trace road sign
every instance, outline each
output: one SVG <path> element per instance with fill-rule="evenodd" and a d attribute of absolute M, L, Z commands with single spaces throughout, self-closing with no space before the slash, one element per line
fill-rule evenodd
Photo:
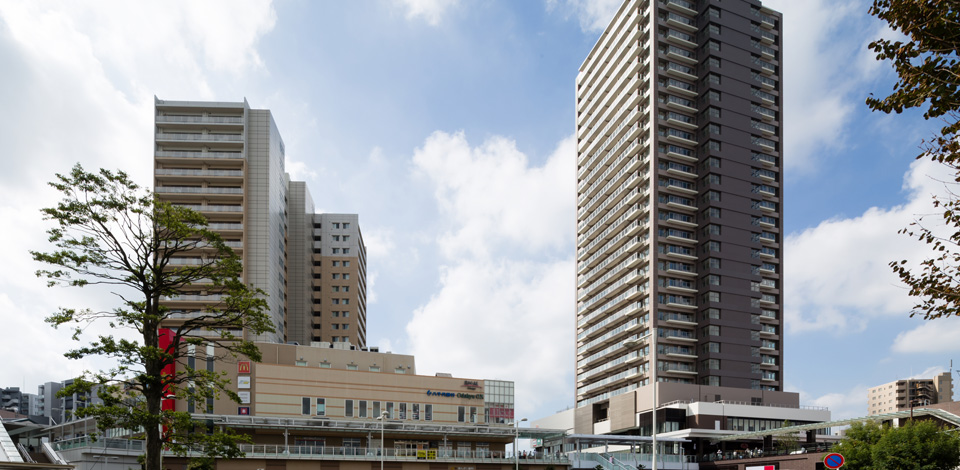
<path fill-rule="evenodd" d="M 827 455 L 824 459 L 824 464 L 827 468 L 832 469 L 837 469 L 841 467 L 845 462 L 844 457 L 840 454 L 836 453 L 832 453 Z"/>

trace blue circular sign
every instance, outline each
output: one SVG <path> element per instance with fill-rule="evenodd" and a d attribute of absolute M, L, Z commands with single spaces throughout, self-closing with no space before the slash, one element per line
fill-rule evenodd
<path fill-rule="evenodd" d="M 826 456 L 824 460 L 824 464 L 827 468 L 834 469 L 840 468 L 844 463 L 844 459 L 842 455 L 837 453 L 831 453 Z"/>

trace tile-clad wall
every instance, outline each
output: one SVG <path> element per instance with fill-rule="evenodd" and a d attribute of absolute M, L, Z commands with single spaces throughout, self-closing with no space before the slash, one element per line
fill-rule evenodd
<path fill-rule="evenodd" d="M 312 339 L 312 238 L 314 204 L 305 182 L 290 181 L 288 189 L 287 212 L 287 330 L 286 340 L 308 345 Z"/>

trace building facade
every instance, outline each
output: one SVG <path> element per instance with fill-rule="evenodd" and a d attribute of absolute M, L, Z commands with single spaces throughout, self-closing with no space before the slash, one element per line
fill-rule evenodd
<path fill-rule="evenodd" d="M 949 372 L 944 372 L 930 379 L 912 379 L 898 380 L 868 389 L 868 415 L 875 415 L 895 412 L 916 407 L 952 402 L 953 392 L 952 377 Z"/>
<path fill-rule="evenodd" d="M 315 341 L 344 341 L 360 347 L 365 347 L 365 251 L 359 229 L 358 215 L 352 214 L 315 214 L 313 201 L 305 182 L 291 181 L 284 167 L 285 147 L 271 111 L 252 109 L 246 102 L 210 102 L 157 100 L 155 104 L 155 150 L 154 191 L 161 200 L 200 211 L 242 260 L 244 282 L 267 293 L 268 311 L 276 332 L 253 336 L 238 331 L 234 333 L 255 341 L 309 343 Z M 339 292 L 319 290 L 315 281 L 319 275 L 314 254 L 320 238 L 315 217 L 350 218 L 353 273 L 347 284 L 341 277 L 335 287 L 351 289 L 353 316 L 350 323 L 341 318 L 325 317 L 321 306 L 342 298 Z M 198 284 L 162 301 L 175 313 L 163 326 L 175 326 L 178 321 L 197 315 L 220 301 L 220 294 L 209 285 Z M 195 253 L 186 253 L 173 260 L 172 264 L 197 264 L 211 254 L 199 248 Z M 348 330 L 332 329 L 348 323 Z M 341 310 L 330 309 L 329 315 Z"/>
<path fill-rule="evenodd" d="M 600 419 L 615 400 L 637 402 L 634 393 L 655 382 L 772 392 L 782 391 L 781 226 L 781 150 L 780 15 L 755 0 L 626 0 L 583 63 L 576 81 L 578 157 L 576 360 L 576 405 L 591 408 L 577 414 L 585 419 Z"/>
<path fill-rule="evenodd" d="M 329 343 L 348 342 L 362 348 L 366 347 L 366 254 L 357 214 L 315 214 L 313 218 L 313 289 L 320 294 L 320 299 L 314 300 L 314 327 L 312 341 Z"/>

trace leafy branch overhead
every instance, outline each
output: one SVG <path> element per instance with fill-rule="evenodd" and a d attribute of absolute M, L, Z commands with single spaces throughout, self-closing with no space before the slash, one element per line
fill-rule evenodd
<path fill-rule="evenodd" d="M 119 304 L 108 312 L 64 306 L 46 319 L 53 327 L 72 326 L 77 342 L 88 325 L 104 321 L 112 330 L 123 329 L 136 332 L 122 337 L 104 333 L 64 354 L 73 360 L 95 355 L 112 359 L 117 365 L 112 369 L 89 374 L 64 390 L 65 394 L 95 390 L 103 403 L 82 409 L 80 415 L 96 417 L 100 429 L 120 428 L 132 431 L 142 430 L 147 442 L 146 469 L 159 470 L 161 445 L 183 453 L 187 447 L 213 438 L 206 433 L 192 433 L 194 425 L 189 413 L 161 410 L 161 400 L 170 395 L 196 403 L 201 410 L 222 392 L 237 401 L 223 373 L 194 367 L 194 361 L 208 359 L 215 362 L 228 357 L 243 357 L 259 361 L 260 354 L 254 343 L 244 338 L 274 330 L 266 311 L 265 293 L 242 283 L 242 261 L 217 232 L 211 230 L 205 216 L 191 209 L 156 200 L 152 193 L 141 188 L 122 172 L 86 172 L 78 163 L 69 174 L 60 174 L 49 184 L 64 196 L 55 207 L 42 209 L 45 219 L 55 223 L 48 231 L 51 252 L 31 252 L 34 259 L 46 266 L 36 273 L 51 286 L 83 287 L 94 285 L 106 286 L 116 298 Z M 189 293 L 200 294 L 213 301 L 201 310 L 178 311 L 169 309 L 163 302 Z M 235 436 L 216 435 L 206 448 L 213 452 L 236 452 L 236 446 L 223 446 L 235 441 Z M 161 340 L 161 327 L 169 332 L 168 341 Z M 161 436 L 160 426 L 167 430 Z"/>
<path fill-rule="evenodd" d="M 906 39 L 878 39 L 869 45 L 881 61 L 889 60 L 898 76 L 893 92 L 884 98 L 868 97 L 866 103 L 872 110 L 888 113 L 899 113 L 908 108 L 924 108 L 924 119 L 937 119 L 943 122 L 940 132 L 922 143 L 923 152 L 916 158 L 927 158 L 946 165 L 955 173 L 954 180 L 960 183 L 960 142 L 957 135 L 960 130 L 960 3 L 953 0 L 874 0 L 869 12 L 885 22 L 895 31 L 902 34 Z M 960 239 L 960 201 L 951 193 L 948 197 L 934 198 L 934 205 L 941 210 L 941 217 L 946 229 L 935 231 L 917 221 L 902 232 L 930 245 L 937 255 L 922 261 L 918 269 L 911 269 L 906 259 L 889 263 L 894 271 L 909 288 L 910 295 L 919 299 L 911 315 L 921 314 L 926 320 L 955 315 L 960 309 Z"/>

